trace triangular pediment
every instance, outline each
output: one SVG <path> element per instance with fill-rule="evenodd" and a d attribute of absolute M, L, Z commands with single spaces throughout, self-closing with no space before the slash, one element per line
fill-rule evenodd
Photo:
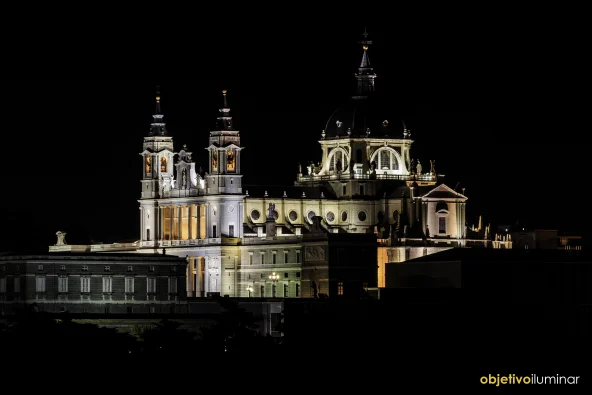
<path fill-rule="evenodd" d="M 460 193 L 456 192 L 445 184 L 441 184 L 433 189 L 422 197 L 422 199 L 430 200 L 431 199 L 444 199 L 467 200 L 468 198 Z"/>

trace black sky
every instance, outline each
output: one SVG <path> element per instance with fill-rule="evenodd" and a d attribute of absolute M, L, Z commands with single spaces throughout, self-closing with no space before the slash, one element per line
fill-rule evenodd
<path fill-rule="evenodd" d="M 247 28 L 240 31 L 228 31 L 192 48 L 193 62 L 184 62 L 172 48 L 145 55 L 145 62 L 161 70 L 148 72 L 142 70 L 124 75 L 141 79 L 114 79 L 101 65 L 123 61 L 127 46 L 113 47 L 113 56 L 93 66 L 90 56 L 75 64 L 86 72 L 72 72 L 65 76 L 80 78 L 63 80 L 4 79 L 0 105 L 3 113 L 4 159 L 4 187 L 0 199 L 3 226 L 1 250 L 47 249 L 57 230 L 67 231 L 69 244 L 88 240 L 108 242 L 138 238 L 138 199 L 140 190 L 142 138 L 147 134 L 154 107 L 155 85 L 161 84 L 163 113 L 177 149 L 187 143 L 197 164 L 204 166 L 208 132 L 214 127 L 223 89 L 227 89 L 230 107 L 242 137 L 244 184 L 293 184 L 298 163 L 321 159 L 318 139 L 328 117 L 350 95 L 352 76 L 361 57 L 360 41 L 364 26 L 324 29 L 313 26 L 294 35 L 294 23 Z M 563 95 L 570 76 L 557 77 L 547 70 L 554 51 L 543 38 L 526 43 L 510 37 L 443 32 L 423 36 L 368 25 L 374 43 L 368 54 L 377 74 L 377 88 L 389 95 L 392 110 L 385 118 L 404 118 L 415 141 L 411 155 L 425 163 L 435 158 L 438 171 L 446 174 L 445 182 L 453 188 L 459 182 L 470 199 L 468 217 L 474 223 L 481 213 L 486 223 L 507 224 L 521 220 L 533 226 L 576 232 L 585 231 L 580 197 L 587 180 L 583 161 L 590 147 L 582 135 L 588 127 L 580 122 L 586 109 L 575 97 Z M 188 79 L 165 79 L 180 76 Z"/>

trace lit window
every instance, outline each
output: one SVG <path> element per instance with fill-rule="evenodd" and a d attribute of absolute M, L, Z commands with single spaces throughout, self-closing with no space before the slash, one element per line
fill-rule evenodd
<path fill-rule="evenodd" d="M 81 292 L 84 293 L 89 293 L 90 291 L 90 277 L 81 277 Z"/>
<path fill-rule="evenodd" d="M 40 292 L 41 293 L 45 292 L 45 277 L 37 277 L 36 280 L 36 292 Z"/>
<path fill-rule="evenodd" d="M 59 277 L 58 280 L 58 292 L 61 293 L 67 293 L 68 291 L 68 277 Z"/>
<path fill-rule="evenodd" d="M 112 277 L 104 277 L 102 278 L 103 282 L 103 292 L 106 293 L 111 293 L 112 291 Z"/>
<path fill-rule="evenodd" d="M 343 295 L 344 293 L 344 291 L 343 282 L 338 282 L 338 284 L 337 291 L 338 295 Z"/>
<path fill-rule="evenodd" d="M 147 278 L 147 293 L 156 293 L 156 278 Z"/>
<path fill-rule="evenodd" d="M 125 280 L 125 292 L 128 293 L 133 293 L 134 291 L 134 278 L 132 277 L 126 277 Z"/>

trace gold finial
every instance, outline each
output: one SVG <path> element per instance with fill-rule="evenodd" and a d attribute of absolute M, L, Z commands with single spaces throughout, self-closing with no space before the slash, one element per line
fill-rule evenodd
<path fill-rule="evenodd" d="M 363 45 L 363 50 L 366 51 L 368 50 L 368 46 L 367 45 Z"/>
<path fill-rule="evenodd" d="M 222 90 L 223 95 L 226 95 L 227 94 L 227 90 Z"/>

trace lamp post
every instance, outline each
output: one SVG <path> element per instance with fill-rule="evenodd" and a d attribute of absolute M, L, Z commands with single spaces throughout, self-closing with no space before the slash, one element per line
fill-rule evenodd
<path fill-rule="evenodd" d="M 276 298 L 276 284 L 278 281 L 280 277 L 279 275 L 274 272 L 269 276 L 270 281 L 272 281 L 272 297 Z"/>

